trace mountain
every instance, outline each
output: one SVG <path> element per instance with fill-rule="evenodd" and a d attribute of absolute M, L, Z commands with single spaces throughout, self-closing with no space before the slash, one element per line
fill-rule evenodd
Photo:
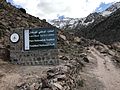
<path fill-rule="evenodd" d="M 87 38 L 91 39 L 95 39 L 103 43 L 107 44 L 111 44 L 115 42 L 119 42 L 120 40 L 120 9 L 118 9 L 113 13 L 111 14 L 113 15 L 111 15 L 101 22 L 97 24 L 94 26 L 93 25 L 89 26 L 88 26 L 85 28 L 77 31 L 76 34 L 79 32 L 79 34 L 77 35 L 81 36 L 81 35 Z"/>
<path fill-rule="evenodd" d="M 118 2 L 114 4 L 108 8 L 104 11 L 100 13 L 101 15 L 106 17 L 103 18 L 103 20 L 97 20 L 89 25 L 83 28 L 81 28 L 78 30 L 76 30 L 76 35 L 78 36 L 82 36 L 86 38 L 93 39 L 94 39 L 101 42 L 105 44 L 112 44 L 116 42 L 119 42 L 120 40 L 120 30 L 119 32 L 120 26 L 119 27 L 120 22 L 119 24 L 120 20 L 120 2 Z M 109 12 L 110 13 L 107 13 L 105 12 Z M 105 14 L 105 13 L 107 14 L 105 15 Z"/>
<path fill-rule="evenodd" d="M 105 10 L 105 11 L 97 13 L 97 12 L 89 14 L 87 17 L 81 18 L 65 18 L 61 20 L 59 19 L 55 19 L 50 21 L 49 23 L 53 24 L 52 25 L 57 27 L 61 29 L 70 30 L 68 29 L 73 30 L 77 30 L 85 27 L 91 24 L 91 23 L 95 23 L 93 24 L 95 25 L 100 22 L 104 20 L 105 18 L 109 16 L 118 9 L 120 8 L 120 2 L 117 2 L 115 3 Z"/>
<path fill-rule="evenodd" d="M 62 19 L 55 19 L 50 21 L 49 23 L 52 24 L 52 25 L 57 27 L 61 29 L 65 29 L 69 28 L 72 29 L 76 27 L 78 24 L 80 20 L 81 22 L 82 18 L 81 19 L 77 18 L 73 19 L 75 18 L 63 18 L 65 19 L 60 20 Z"/>
<path fill-rule="evenodd" d="M 105 11 L 101 12 L 101 15 L 106 16 L 108 16 L 114 12 L 118 9 L 120 8 L 120 2 L 117 2 L 115 3 L 106 9 Z"/>

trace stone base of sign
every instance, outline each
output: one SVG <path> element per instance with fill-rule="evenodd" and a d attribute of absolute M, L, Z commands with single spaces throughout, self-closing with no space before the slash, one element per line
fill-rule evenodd
<path fill-rule="evenodd" d="M 26 65 L 58 65 L 59 63 L 58 57 L 57 52 L 58 54 L 57 50 L 46 50 L 48 51 L 44 50 L 38 51 L 39 50 L 35 51 L 27 51 L 23 52 L 15 51 L 11 51 L 10 56 L 11 60 L 10 60 L 13 64 Z"/>

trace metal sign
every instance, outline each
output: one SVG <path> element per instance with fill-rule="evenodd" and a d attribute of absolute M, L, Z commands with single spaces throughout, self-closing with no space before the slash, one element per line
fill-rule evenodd
<path fill-rule="evenodd" d="M 56 48 L 57 36 L 56 30 L 53 28 L 36 28 L 38 29 L 34 29 L 24 30 L 24 50 L 31 50 L 46 49 L 52 49 Z"/>

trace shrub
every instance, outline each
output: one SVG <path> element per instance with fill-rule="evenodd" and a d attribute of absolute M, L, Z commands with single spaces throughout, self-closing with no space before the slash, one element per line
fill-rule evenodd
<path fill-rule="evenodd" d="M 19 8 L 20 11 L 24 13 L 26 13 L 26 10 L 23 8 Z"/>
<path fill-rule="evenodd" d="M 46 19 L 41 20 L 44 22 L 46 22 Z"/>

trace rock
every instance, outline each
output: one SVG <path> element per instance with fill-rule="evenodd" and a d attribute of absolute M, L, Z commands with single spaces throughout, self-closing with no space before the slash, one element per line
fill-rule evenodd
<path fill-rule="evenodd" d="M 34 83 L 30 86 L 30 90 L 35 90 L 35 83 Z"/>
<path fill-rule="evenodd" d="M 17 20 L 21 20 L 21 18 L 20 17 L 16 17 Z"/>
<path fill-rule="evenodd" d="M 54 73 L 55 71 L 51 69 L 46 72 L 48 73 Z"/>
<path fill-rule="evenodd" d="M 59 53 L 60 52 L 64 53 L 64 50 L 63 49 L 59 49 Z"/>
<path fill-rule="evenodd" d="M 60 38 L 61 38 L 66 41 L 67 40 L 66 37 L 67 36 L 61 35 L 60 34 Z"/>
<path fill-rule="evenodd" d="M 47 79 L 51 79 L 54 78 L 55 74 L 53 73 L 47 73 Z"/>
<path fill-rule="evenodd" d="M 63 87 L 58 83 L 53 83 L 53 85 L 57 87 L 59 90 L 63 90 Z"/>
<path fill-rule="evenodd" d="M 44 88 L 52 88 L 49 86 L 48 79 L 47 78 L 43 78 L 41 79 L 42 83 L 42 88 L 41 86 L 42 90 Z"/>
<path fill-rule="evenodd" d="M 3 9 L 4 7 L 0 2 L 0 9 Z"/>
<path fill-rule="evenodd" d="M 67 39 L 66 43 L 69 45 L 70 45 L 69 41 Z"/>
<path fill-rule="evenodd" d="M 69 68 L 67 66 L 63 66 L 62 69 L 63 72 L 66 73 L 68 72 Z"/>
<path fill-rule="evenodd" d="M 58 75 L 56 76 L 57 80 L 58 81 L 64 81 L 66 77 L 66 75 Z"/>
<path fill-rule="evenodd" d="M 19 8 L 20 11 L 24 13 L 26 13 L 26 10 L 23 8 Z"/>
<path fill-rule="evenodd" d="M 108 54 L 112 56 L 115 56 L 115 52 L 114 52 L 111 50 L 109 50 Z"/>
<path fill-rule="evenodd" d="M 66 56 L 59 56 L 59 59 L 65 60 L 69 60 L 70 59 Z"/>
<path fill-rule="evenodd" d="M 56 73 L 54 69 L 51 69 L 47 71 L 47 79 L 51 79 L 54 78 L 54 77 Z"/>
<path fill-rule="evenodd" d="M 36 89 L 34 90 L 39 90 L 39 88 L 43 85 L 41 85 L 37 83 L 36 83 L 34 87 Z"/>
<path fill-rule="evenodd" d="M 25 82 L 21 82 L 16 85 L 17 87 L 21 87 L 21 86 L 25 85 Z"/>
<path fill-rule="evenodd" d="M 84 57 L 83 60 L 88 63 L 89 63 L 89 59 L 86 57 Z"/>
<path fill-rule="evenodd" d="M 75 41 L 73 42 L 80 43 L 80 38 L 79 37 L 75 37 L 74 40 Z"/>

